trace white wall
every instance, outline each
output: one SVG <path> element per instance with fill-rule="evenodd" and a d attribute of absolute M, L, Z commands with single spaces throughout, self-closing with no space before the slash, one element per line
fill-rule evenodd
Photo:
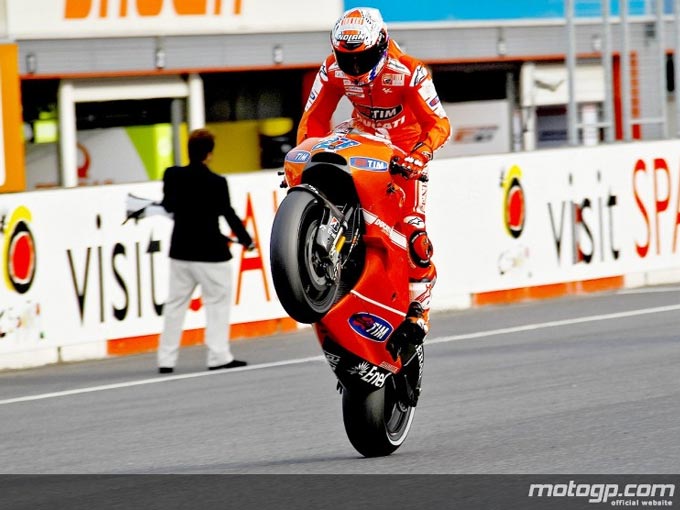
<path fill-rule="evenodd" d="M 638 284 L 663 282 L 654 274 L 680 280 L 680 151 L 676 141 L 668 141 L 436 160 L 432 164 L 427 217 L 439 275 L 432 306 L 438 310 L 469 306 L 472 296 L 480 293 L 618 276 L 633 276 Z M 152 199 L 161 198 L 160 182 L 104 186 L 0 195 L 0 216 L 4 216 L 4 231 L 1 238 L 0 327 L 0 368 L 5 355 L 80 343 L 92 344 L 91 353 L 101 353 L 96 342 L 159 333 L 163 322 L 155 306 L 164 301 L 167 288 L 167 253 L 172 222 L 165 218 L 153 217 L 123 225 L 127 192 Z M 232 323 L 245 323 L 284 317 L 269 274 L 269 235 L 275 209 L 284 195 L 275 171 L 228 176 L 233 204 L 242 218 L 250 208 L 249 230 L 258 234 L 260 251 L 244 255 L 256 258 L 253 270 L 243 271 L 241 247 L 235 247 L 232 270 L 242 277 L 240 301 L 234 305 Z M 188 313 L 186 327 L 203 327 L 201 310 Z M 9 247 L 18 234 L 24 241 L 10 258 Z M 33 279 L 25 277 L 32 260 L 36 269 Z M 18 276 L 21 292 L 11 284 Z"/>

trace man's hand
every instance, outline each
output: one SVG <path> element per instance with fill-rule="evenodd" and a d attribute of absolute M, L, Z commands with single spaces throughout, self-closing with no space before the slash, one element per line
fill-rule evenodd
<path fill-rule="evenodd" d="M 431 160 L 433 156 L 431 149 L 423 143 L 418 143 L 410 153 L 405 156 L 396 156 L 395 161 L 406 178 L 413 179 L 427 180 L 426 166 Z"/>

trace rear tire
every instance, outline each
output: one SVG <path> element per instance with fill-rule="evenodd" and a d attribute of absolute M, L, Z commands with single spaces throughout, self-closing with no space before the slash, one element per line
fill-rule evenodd
<path fill-rule="evenodd" d="M 394 378 L 389 376 L 383 388 L 367 393 L 356 389 L 350 390 L 343 388 L 342 396 L 343 418 L 345 429 L 350 442 L 359 453 L 366 457 L 375 457 L 391 455 L 404 442 L 409 431 L 414 417 L 415 408 L 404 404 L 398 401 Z"/>
<path fill-rule="evenodd" d="M 274 286 L 282 306 L 291 317 L 301 323 L 316 323 L 326 314 L 333 304 L 338 291 L 338 281 L 331 281 L 325 271 L 325 266 L 321 259 L 320 248 L 315 245 L 316 234 L 323 215 L 324 207 L 320 200 L 309 192 L 295 191 L 286 196 L 279 208 L 273 222 L 270 247 L 270 259 Z"/>

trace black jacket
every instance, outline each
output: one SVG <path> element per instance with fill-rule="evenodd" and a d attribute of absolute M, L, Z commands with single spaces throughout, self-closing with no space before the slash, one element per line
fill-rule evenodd
<path fill-rule="evenodd" d="M 163 180 L 164 184 L 163 188 L 164 194 L 162 205 L 169 212 L 174 214 L 174 223 L 169 254 L 171 258 L 188 261 L 217 262 L 227 261 L 232 258 L 225 236 L 220 232 L 218 220 L 219 216 L 223 216 L 241 243 L 247 246 L 253 242 L 231 205 L 228 186 L 226 178 L 212 172 L 206 165 L 193 163 L 184 167 L 171 167 L 165 170 Z"/>

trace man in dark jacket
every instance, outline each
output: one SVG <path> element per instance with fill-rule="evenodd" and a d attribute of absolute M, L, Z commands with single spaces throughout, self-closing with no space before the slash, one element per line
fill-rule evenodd
<path fill-rule="evenodd" d="M 209 169 L 207 165 L 211 159 L 215 144 L 214 136 L 207 129 L 192 131 L 188 140 L 189 165 L 184 167 L 169 167 L 163 176 L 164 188 L 163 207 L 175 217 L 170 248 L 170 276 L 168 297 L 164 305 L 164 329 L 161 335 L 158 353 L 159 373 L 172 373 L 177 362 L 183 323 L 190 299 L 197 285 L 201 287 L 202 299 L 206 312 L 205 343 L 208 349 L 207 365 L 210 370 L 245 366 L 247 362 L 234 359 L 229 346 L 229 317 L 231 305 L 231 287 L 232 277 L 228 262 L 232 258 L 226 237 L 220 232 L 219 217 L 223 216 L 242 244 L 250 249 L 254 247 L 252 239 L 231 206 L 227 180 Z"/>

